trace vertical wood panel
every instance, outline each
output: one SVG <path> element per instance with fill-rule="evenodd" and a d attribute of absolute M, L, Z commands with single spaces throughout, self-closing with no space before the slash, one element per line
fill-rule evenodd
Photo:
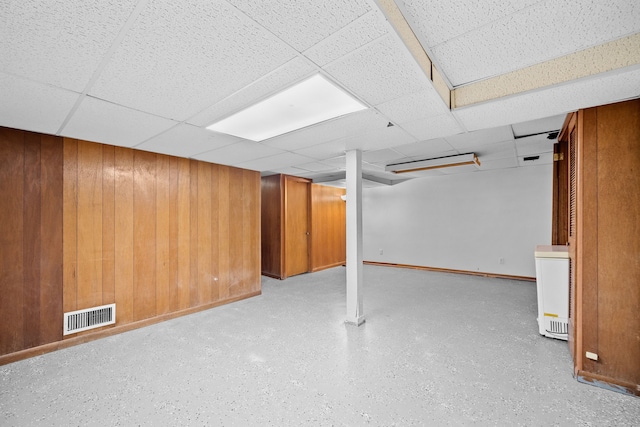
<path fill-rule="evenodd" d="M 229 297 L 230 269 L 230 190 L 230 168 L 227 166 L 220 166 L 219 169 L 219 294 L 221 299 L 225 299 Z"/>
<path fill-rule="evenodd" d="M 190 248 L 191 246 L 190 257 L 189 307 L 193 307 L 199 305 L 198 281 L 198 215 L 198 162 L 195 160 L 190 160 L 190 175 L 191 177 L 190 188 Z"/>
<path fill-rule="evenodd" d="M 115 147 L 103 145 L 103 175 L 102 210 L 102 278 L 103 304 L 109 304 L 115 302 Z"/>
<path fill-rule="evenodd" d="M 78 279 L 77 286 L 78 309 L 102 305 L 102 152 L 101 145 L 83 141 L 78 141 L 78 225 L 78 233 L 77 237 L 78 247 L 77 256 L 78 260 L 77 275 Z"/>
<path fill-rule="evenodd" d="M 24 303 L 23 307 L 24 315 L 23 332 L 25 349 L 38 345 L 40 338 L 40 266 L 41 244 L 40 234 L 41 214 L 41 169 L 40 158 L 41 150 L 40 135 L 26 131 L 24 139 L 24 180 L 23 207 L 22 211 L 24 231 L 23 238 L 23 253 L 24 271 L 23 281 Z"/>
<path fill-rule="evenodd" d="M 340 197 L 346 193 L 344 189 L 315 184 L 311 184 L 311 216 L 312 228 L 311 251 L 311 269 L 315 271 L 337 265 L 344 264 L 346 260 L 346 204 Z"/>
<path fill-rule="evenodd" d="M 220 198 L 219 183 L 220 185 L 220 166 L 212 163 L 211 168 L 211 215 L 210 222 L 211 238 L 209 243 L 211 250 L 211 274 L 212 278 L 211 287 L 211 301 L 218 301 L 220 298 L 220 291 L 219 287 L 220 283 L 219 248 L 219 220 Z"/>
<path fill-rule="evenodd" d="M 283 179 L 283 175 L 272 175 L 261 179 L 261 270 L 263 274 L 279 278 L 284 277 L 284 269 L 282 264 L 283 242 L 282 234 L 283 230 L 282 221 L 284 190 L 282 186 Z"/>
<path fill-rule="evenodd" d="M 178 220 L 178 188 L 179 178 L 178 159 L 174 157 L 170 157 L 169 170 L 169 204 L 168 208 L 169 212 L 169 290 L 170 294 L 169 297 L 170 301 L 169 308 L 171 312 L 179 310 L 179 288 L 180 284 L 178 278 Z"/>
<path fill-rule="evenodd" d="M 134 310 L 133 305 L 134 295 L 133 291 L 134 285 L 134 220 L 133 155 L 134 151 L 127 148 L 115 147 L 115 225 L 117 231 L 115 235 L 115 299 L 117 306 L 117 325 L 133 322 L 134 317 Z"/>
<path fill-rule="evenodd" d="M 243 239 L 244 235 L 243 226 L 243 173 L 241 169 L 230 167 L 229 170 L 229 271 L 229 296 L 235 296 L 242 293 L 243 269 Z"/>
<path fill-rule="evenodd" d="M 63 141 L 63 312 L 75 311 L 77 308 L 77 173 L 78 151 L 78 142 L 74 139 L 64 138 Z"/>
<path fill-rule="evenodd" d="M 42 253 L 40 259 L 41 264 L 40 303 L 40 344 L 62 340 L 63 299 L 63 143 L 61 138 L 45 135 L 42 136 L 41 152 L 42 204 L 41 241 Z"/>
<path fill-rule="evenodd" d="M 287 176 L 285 183 L 285 211 L 284 215 L 285 219 L 284 224 L 285 232 L 284 253 L 285 277 L 301 274 L 310 271 L 309 264 L 309 241 L 308 237 L 309 225 L 310 181 Z"/>
<path fill-rule="evenodd" d="M 170 165 L 169 156 L 157 155 L 157 170 L 156 209 L 157 213 L 156 222 L 156 287 L 156 309 L 157 314 L 163 314 L 170 311 L 170 242 Z"/>
<path fill-rule="evenodd" d="M 211 167 L 209 163 L 203 162 L 198 162 L 198 228 L 197 241 L 198 251 L 197 255 L 198 265 L 198 299 L 200 304 L 207 303 L 211 301 L 211 242 Z"/>
<path fill-rule="evenodd" d="M 191 186 L 190 181 L 190 161 L 187 159 L 178 159 L 178 170 L 179 177 L 178 190 L 178 257 L 178 303 L 179 309 L 185 309 L 189 307 L 190 299 L 190 289 L 191 253 L 190 238 L 191 234 L 190 219 L 190 191 Z"/>
<path fill-rule="evenodd" d="M 259 214 L 260 210 L 260 177 L 255 171 L 244 170 L 243 173 L 243 293 L 255 291 L 259 289 L 260 277 L 258 276 L 260 259 L 259 253 L 260 249 L 260 218 Z"/>
<path fill-rule="evenodd" d="M 134 306 L 134 320 L 140 320 L 152 317 L 156 314 L 156 186 L 156 154 L 142 151 L 134 151 L 134 169 L 133 173 L 134 193 Z"/>
<path fill-rule="evenodd" d="M 261 290 L 261 223 L 260 215 L 261 209 L 261 197 L 260 199 L 261 189 L 260 174 L 254 171 L 251 175 L 252 190 L 251 195 L 252 201 L 251 211 L 252 213 L 250 226 L 252 231 L 251 237 L 251 261 L 248 267 L 250 269 L 251 287 L 248 291 L 252 292 Z"/>
<path fill-rule="evenodd" d="M 22 132 L 4 128 L 0 128 L 0 196 L 3 200 L 0 204 L 0 290 L 2 294 L 0 300 L 0 354 L 5 354 L 24 349 L 23 328 L 23 289 L 22 284 L 24 272 L 23 267 L 23 218 L 24 142 L 24 136 Z"/>

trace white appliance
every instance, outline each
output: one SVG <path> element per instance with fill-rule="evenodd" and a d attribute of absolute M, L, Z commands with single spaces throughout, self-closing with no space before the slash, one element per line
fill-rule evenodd
<path fill-rule="evenodd" d="M 536 247 L 535 254 L 538 312 L 538 319 L 539 333 L 544 336 L 568 341 L 569 281 L 569 264 L 568 247 L 556 245 L 542 245 Z"/>

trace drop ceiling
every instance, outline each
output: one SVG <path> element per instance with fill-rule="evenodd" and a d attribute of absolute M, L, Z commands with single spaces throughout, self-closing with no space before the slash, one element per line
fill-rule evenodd
<path fill-rule="evenodd" d="M 338 179 L 345 167 L 345 150 L 363 150 L 363 171 L 374 183 L 393 183 L 408 179 L 384 171 L 386 164 L 473 152 L 481 159 L 480 171 L 552 163 L 553 140 L 546 139 L 547 133 L 560 128 L 568 111 L 640 97 L 640 61 L 631 55 L 609 67 L 600 64 L 584 77 L 559 82 L 551 74 L 573 74 L 544 64 L 565 64 L 556 60 L 618 40 L 625 41 L 627 50 L 640 52 L 640 3 L 635 0 L 516 0 L 512 1 L 362 0 L 286 1 L 214 0 L 210 1 L 112 0 L 97 2 L 20 0 L 0 2 L 0 125 L 246 168 L 267 174 L 286 173 L 322 181 Z M 316 74 L 321 74 L 365 104 L 368 109 L 259 142 L 207 131 L 205 127 Z M 435 88 L 429 71 L 422 66 L 427 56 L 451 91 L 496 80 L 536 65 L 551 75 L 534 89 L 517 90 L 451 109 Z M 389 5 L 397 9 L 424 51 L 425 58 L 418 58 L 389 16 Z M 575 65 L 590 70 L 589 62 Z M 523 159 L 538 156 L 534 162 Z"/>

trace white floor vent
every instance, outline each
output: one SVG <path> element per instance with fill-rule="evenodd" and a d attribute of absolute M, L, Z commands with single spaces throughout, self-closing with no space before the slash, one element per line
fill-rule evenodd
<path fill-rule="evenodd" d="M 104 326 L 115 323 L 116 315 L 116 305 L 114 303 L 106 305 L 65 313 L 64 316 L 63 335 L 67 335 Z"/>

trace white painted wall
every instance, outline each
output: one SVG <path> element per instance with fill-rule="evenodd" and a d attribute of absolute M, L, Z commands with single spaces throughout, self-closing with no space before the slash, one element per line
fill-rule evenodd
<path fill-rule="evenodd" d="M 512 275 L 535 277 L 535 245 L 550 244 L 552 204 L 552 164 L 516 168 L 415 179 L 394 186 L 370 188 L 363 190 L 363 230 L 364 260 L 382 262 Z M 499 259 L 504 258 L 504 264 L 500 264 Z"/>

